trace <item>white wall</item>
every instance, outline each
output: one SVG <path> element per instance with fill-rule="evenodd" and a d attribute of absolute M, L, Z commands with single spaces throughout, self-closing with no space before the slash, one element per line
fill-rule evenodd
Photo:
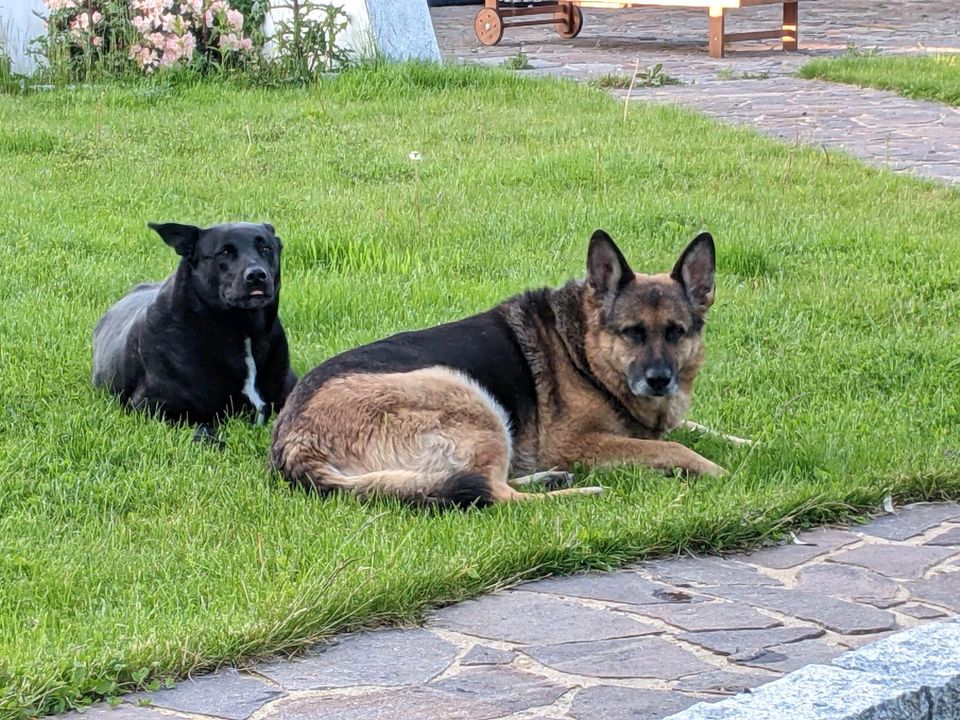
<path fill-rule="evenodd" d="M 338 44 L 361 58 L 368 58 L 378 53 L 390 60 L 402 60 L 419 59 L 439 62 L 441 58 L 426 0 L 319 0 L 323 4 L 341 5 L 348 18 L 348 25 Z M 267 37 L 271 37 L 277 24 L 289 18 L 290 11 L 280 8 L 273 8 L 268 11 L 264 29 Z M 269 56 L 275 51 L 269 40 L 265 49 Z"/>
<path fill-rule="evenodd" d="M 5 55 L 9 55 L 13 62 L 13 71 L 21 73 L 29 73 L 35 68 L 34 59 L 26 54 L 30 41 L 34 38 L 44 34 L 45 28 L 40 18 L 34 12 L 40 12 L 45 15 L 45 9 L 41 0 L 0 0 L 0 47 Z"/>

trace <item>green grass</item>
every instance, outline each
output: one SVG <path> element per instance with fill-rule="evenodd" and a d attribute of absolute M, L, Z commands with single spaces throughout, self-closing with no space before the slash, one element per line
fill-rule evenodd
<path fill-rule="evenodd" d="M 0 718 L 22 718 L 281 648 L 292 649 L 341 629 L 414 619 L 429 605 L 461 599 L 520 577 L 594 567 L 689 549 L 708 551 L 740 548 L 789 528 L 854 516 L 879 505 L 889 491 L 899 500 L 960 496 L 960 469 L 947 455 L 960 441 L 960 197 L 954 190 L 869 169 L 849 159 L 775 143 L 677 109 L 638 104 L 629 111 L 601 91 L 566 83 L 525 80 L 504 72 L 408 67 L 355 71 L 307 90 L 256 90 L 217 85 L 142 84 L 0 97 L 0 537 Z M 638 270 L 664 270 L 701 225 L 715 233 L 719 252 L 718 290 L 708 329 L 708 360 L 697 386 L 692 418 L 762 443 L 753 451 L 677 435 L 733 471 L 726 479 L 682 480 L 632 468 L 581 478 L 607 486 L 605 496 L 493 508 L 483 512 L 423 514 L 388 503 L 361 505 L 348 498 L 317 499 L 291 490 L 265 471 L 269 429 L 230 422 L 223 453 L 191 443 L 191 433 L 127 413 L 90 386 L 90 332 L 99 315 L 134 283 L 167 275 L 176 258 L 144 224 L 164 220 L 212 223 L 228 219 L 271 220 L 285 242 L 283 316 L 300 373 L 338 351 L 401 329 L 429 325 L 485 309 L 513 292 L 582 275 L 587 237 L 598 226 L 611 231 Z M 419 180 L 407 155 L 420 151 Z"/>
<path fill-rule="evenodd" d="M 892 91 L 911 98 L 936 101 L 953 105 L 960 105 L 960 54 L 913 56 L 886 56 L 849 54 L 838 58 L 812 61 L 801 68 L 800 75 L 810 79 L 814 78 Z"/>

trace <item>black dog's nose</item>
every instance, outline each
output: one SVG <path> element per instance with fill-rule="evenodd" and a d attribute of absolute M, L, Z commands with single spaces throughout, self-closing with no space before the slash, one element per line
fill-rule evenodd
<path fill-rule="evenodd" d="M 244 274 L 244 280 L 247 285 L 253 285 L 266 283 L 267 277 L 267 271 L 263 268 L 259 266 L 254 266 L 246 270 Z"/>
<path fill-rule="evenodd" d="M 673 379 L 672 373 L 668 370 L 659 368 L 645 371 L 644 378 L 647 384 L 654 393 L 661 394 L 667 390 Z"/>

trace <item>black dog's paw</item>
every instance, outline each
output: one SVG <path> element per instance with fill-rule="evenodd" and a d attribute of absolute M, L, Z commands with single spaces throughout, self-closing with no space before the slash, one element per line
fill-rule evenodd
<path fill-rule="evenodd" d="M 197 426 L 196 430 L 193 437 L 194 442 L 202 443 L 211 445 L 216 449 L 221 450 L 225 448 L 225 442 L 217 435 L 214 427 L 208 424 L 202 424 Z"/>

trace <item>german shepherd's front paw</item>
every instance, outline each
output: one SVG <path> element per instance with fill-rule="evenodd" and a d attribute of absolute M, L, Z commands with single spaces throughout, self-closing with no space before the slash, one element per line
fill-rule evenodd
<path fill-rule="evenodd" d="M 713 477 L 723 477 L 728 475 L 728 471 L 722 467 L 701 456 L 697 456 L 699 461 L 696 467 L 689 470 L 698 475 L 703 475 Z"/>
<path fill-rule="evenodd" d="M 680 456 L 675 463 L 675 468 L 679 469 L 688 474 L 716 477 L 722 477 L 727 475 L 727 471 L 722 467 L 684 446 L 677 444 L 677 448 L 680 449 Z"/>

